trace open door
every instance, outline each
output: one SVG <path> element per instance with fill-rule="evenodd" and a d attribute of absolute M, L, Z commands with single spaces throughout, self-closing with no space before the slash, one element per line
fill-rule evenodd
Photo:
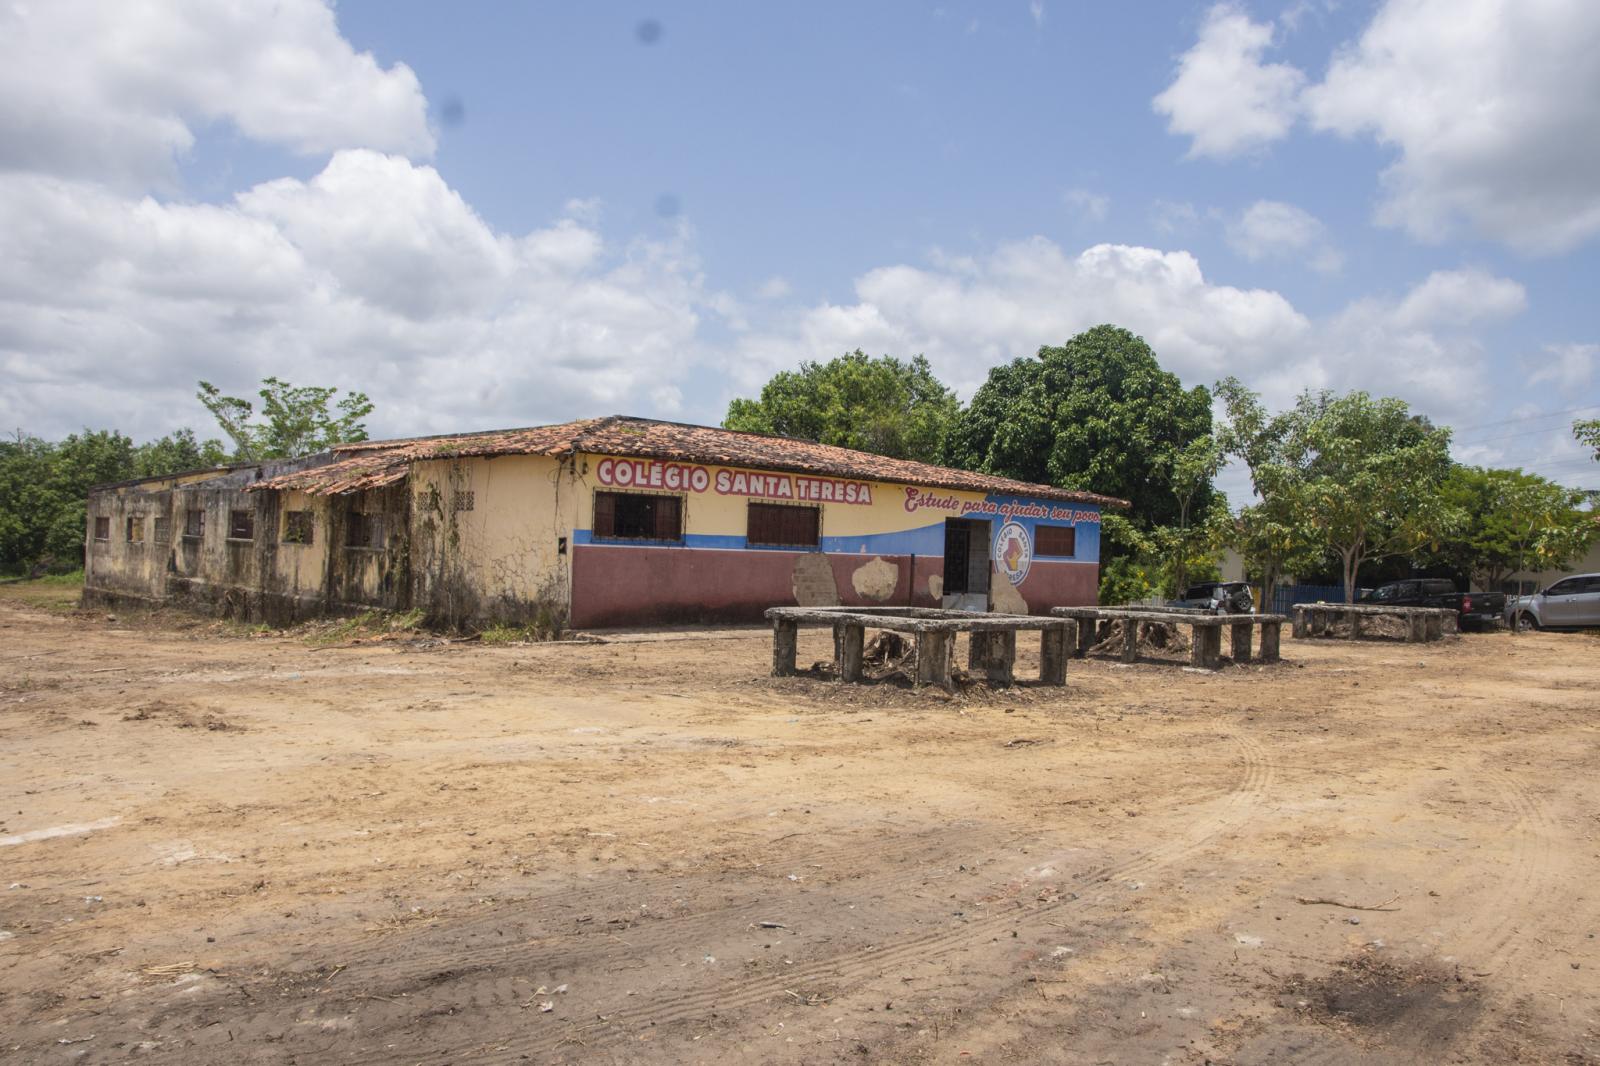
<path fill-rule="evenodd" d="M 990 558 L 990 522 L 986 520 L 946 519 L 945 524 L 943 606 L 948 609 L 982 611 L 989 610 L 990 579 L 992 568 Z"/>

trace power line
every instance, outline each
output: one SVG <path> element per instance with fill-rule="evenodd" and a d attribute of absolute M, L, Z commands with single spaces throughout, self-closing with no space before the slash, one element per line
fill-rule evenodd
<path fill-rule="evenodd" d="M 1569 431 L 1563 426 L 1549 426 L 1522 432 L 1469 440 L 1452 440 L 1452 444 L 1462 446 L 1473 446 L 1498 441 L 1538 435 L 1560 433 L 1564 435 Z"/>
<path fill-rule="evenodd" d="M 1551 418 L 1578 413 L 1594 409 L 1600 409 L 1600 404 L 1589 404 L 1569 409 L 1544 412 L 1533 412 L 1526 415 L 1512 417 L 1495 421 L 1452 427 L 1457 430 L 1471 430 L 1494 427 L 1511 423 L 1518 423 L 1546 418 Z"/>

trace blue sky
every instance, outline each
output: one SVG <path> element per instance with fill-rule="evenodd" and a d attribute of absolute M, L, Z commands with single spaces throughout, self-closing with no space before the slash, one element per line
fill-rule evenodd
<path fill-rule="evenodd" d="M 1189 385 L 1235 372 L 1279 405 L 1307 386 L 1396 394 L 1457 429 L 1462 459 L 1530 465 L 1579 484 L 1598 480 L 1557 412 L 1600 414 L 1600 327 L 1592 300 L 1600 241 L 1600 6 L 1569 0 L 1202 4 L 551 5 L 294 0 L 216 8 L 172 0 L 139 9 L 74 3 L 0 15 L 0 223 L 12 269 L 0 271 L 0 357 L 10 378 L 0 417 L 45 435 L 111 424 L 143 437 L 205 419 L 191 397 L 196 377 L 242 392 L 266 374 L 366 389 L 380 404 L 372 428 L 384 436 L 531 423 L 617 411 L 708 422 L 776 370 L 852 348 L 929 359 L 965 396 L 991 366 L 1104 320 L 1134 328 Z"/>

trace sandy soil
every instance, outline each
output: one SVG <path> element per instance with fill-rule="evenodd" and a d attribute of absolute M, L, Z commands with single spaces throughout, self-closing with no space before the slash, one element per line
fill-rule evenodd
<path fill-rule="evenodd" d="M 1067 688 L 943 694 L 768 677 L 769 636 L 755 629 L 624 635 L 608 645 L 422 646 L 402 641 L 341 647 L 57 611 L 0 594 L 0 1062 L 448 1063 L 1600 1063 L 1600 642 L 1588 635 L 1475 635 L 1428 646 L 1287 640 L 1284 665 L 1200 673 L 1163 663 L 1073 662 Z M 802 663 L 828 655 L 827 634 L 803 632 Z"/>

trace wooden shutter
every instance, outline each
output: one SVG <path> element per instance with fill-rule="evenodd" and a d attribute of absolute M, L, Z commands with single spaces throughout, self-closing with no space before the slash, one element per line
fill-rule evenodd
<path fill-rule="evenodd" d="M 661 496 L 654 498 L 654 538 L 664 540 L 681 540 L 681 501 L 679 497 Z"/>
<path fill-rule="evenodd" d="M 597 537 L 611 537 L 615 535 L 615 493 L 596 492 L 594 498 L 594 516 L 592 534 Z"/>
<path fill-rule="evenodd" d="M 819 512 L 816 508 L 806 507 L 782 507 L 777 509 L 783 514 L 783 544 L 804 547 L 814 547 L 818 545 L 818 524 Z"/>
<path fill-rule="evenodd" d="M 1075 527 L 1039 525 L 1035 527 L 1035 550 L 1037 555 L 1069 557 L 1075 556 Z"/>

